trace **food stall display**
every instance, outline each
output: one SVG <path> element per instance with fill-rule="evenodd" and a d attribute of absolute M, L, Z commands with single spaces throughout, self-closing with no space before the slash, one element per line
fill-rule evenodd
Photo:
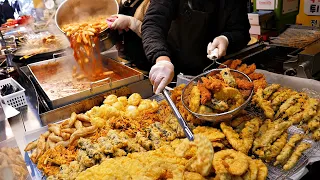
<path fill-rule="evenodd" d="M 256 83 L 236 80 L 231 82 L 233 75 L 228 68 L 224 69 L 228 75 L 218 73 L 212 74 L 207 78 L 215 82 L 215 88 L 221 86 L 221 90 L 230 88 L 226 84 L 234 82 L 236 88 L 246 85 L 252 89 L 255 85 L 255 95 L 250 106 L 230 121 L 213 126 L 204 121 L 193 116 L 182 104 L 181 95 L 185 85 L 178 86 L 171 93 L 171 97 L 182 115 L 195 135 L 195 140 L 191 142 L 184 138 L 184 134 L 166 101 L 157 102 L 153 100 L 144 99 L 138 94 L 133 94 L 129 97 L 110 95 L 106 96 L 103 104 L 83 113 L 74 113 L 65 121 L 48 125 L 48 130 L 37 139 L 29 144 L 25 150 L 30 151 L 32 160 L 48 179 L 61 179 L 65 177 L 72 179 L 82 179 L 93 177 L 98 179 L 121 178 L 126 177 L 136 179 L 146 178 L 155 179 L 161 178 L 192 179 L 216 178 L 227 179 L 233 178 L 266 179 L 269 173 L 271 178 L 274 172 L 269 170 L 273 168 L 280 169 L 279 177 L 284 177 L 297 171 L 296 167 L 301 167 L 301 159 L 314 153 L 317 148 L 317 143 L 304 133 L 291 130 L 294 126 L 288 118 L 297 114 L 303 114 L 313 131 L 317 129 L 318 110 L 318 100 L 314 99 L 303 93 L 301 97 L 296 99 L 299 105 L 287 107 L 293 103 L 292 98 L 285 98 L 283 91 L 296 92 L 277 84 L 268 85 L 264 76 L 255 71 L 254 65 L 243 65 L 240 60 L 226 63 L 229 68 L 237 69 L 256 79 Z M 197 97 L 190 97 L 188 107 L 200 110 L 202 105 L 208 98 L 208 94 L 202 92 L 193 94 Z M 282 100 L 275 106 L 267 107 L 276 99 Z M 228 105 L 236 105 L 236 101 L 230 100 L 225 100 Z M 207 110 L 211 109 L 210 113 L 220 113 L 209 106 L 205 106 Z M 214 96 L 216 92 L 208 90 Z M 276 111 L 270 114 L 269 110 Z M 194 87 L 202 86 L 198 84 Z"/>

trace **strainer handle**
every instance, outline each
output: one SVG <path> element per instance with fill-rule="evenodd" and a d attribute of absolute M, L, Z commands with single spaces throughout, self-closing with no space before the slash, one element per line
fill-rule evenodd
<path fill-rule="evenodd" d="M 176 107 L 173 101 L 172 101 L 170 96 L 167 90 L 165 88 L 163 91 L 163 94 L 168 103 L 172 109 L 182 129 L 183 129 L 184 133 L 189 140 L 189 141 L 193 141 L 194 140 L 194 136 L 192 132 L 185 121 Z"/>

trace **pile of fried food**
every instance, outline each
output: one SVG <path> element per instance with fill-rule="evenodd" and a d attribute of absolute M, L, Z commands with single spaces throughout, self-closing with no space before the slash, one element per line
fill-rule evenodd
<path fill-rule="evenodd" d="M 79 22 L 68 24 L 62 25 L 62 31 L 65 32 L 69 39 L 71 44 L 71 47 L 74 51 L 74 56 L 77 62 L 81 68 L 83 72 L 85 72 L 86 76 L 90 78 L 94 78 L 100 76 L 104 72 L 102 67 L 100 51 L 99 44 L 100 44 L 99 35 L 100 33 L 108 28 L 108 25 L 106 21 L 106 17 L 96 17 L 88 21 L 91 23 L 83 22 L 84 23 Z"/>
<path fill-rule="evenodd" d="M 238 59 L 234 60 L 228 60 L 222 63 L 223 64 L 219 66 L 219 68 L 223 68 L 228 67 L 228 68 L 237 70 L 249 76 L 249 77 L 253 82 L 254 90 L 256 91 L 260 88 L 264 88 L 268 85 L 267 83 L 264 75 L 260 73 L 256 73 L 255 71 L 256 69 L 256 65 L 254 64 L 249 65 L 242 63 L 242 61 Z M 237 84 L 240 86 L 247 86 L 247 83 L 242 81 L 237 81 Z"/>
<path fill-rule="evenodd" d="M 188 97 L 187 104 L 189 108 L 192 112 L 203 114 L 213 114 L 225 112 L 233 110 L 242 105 L 249 96 L 253 89 L 253 83 L 248 80 L 241 74 L 237 72 L 232 72 L 229 68 L 225 68 L 220 71 L 213 71 L 205 77 L 201 77 L 201 81 L 199 80 L 197 84 L 192 87 L 190 94 Z"/>
<path fill-rule="evenodd" d="M 17 147 L 13 148 L 6 147 L 2 147 L 1 149 L 0 147 L 0 171 L 1 177 L 0 175 L 0 180 L 4 180 L 10 178 L 22 180 L 22 179 L 26 179 L 28 175 L 29 174 L 24 161 L 21 155 L 20 151 Z"/>
<path fill-rule="evenodd" d="M 72 113 L 71 118 L 59 124 L 48 125 L 48 132 L 42 134 L 38 140 L 30 143 L 25 150 L 32 151 L 32 160 L 48 179 L 170 179 L 247 179 L 253 180 L 260 179 L 267 179 L 268 169 L 265 163 L 271 163 L 282 166 L 284 170 L 290 170 L 296 165 L 303 153 L 309 149 L 312 144 L 306 140 L 304 134 L 292 134 L 287 130 L 293 123 L 283 120 L 266 120 L 243 112 L 230 122 L 224 122 L 216 127 L 209 127 L 203 122 L 195 117 L 181 105 L 182 88 L 186 85 L 180 85 L 171 92 L 171 97 L 195 135 L 195 139 L 192 143 L 185 138 L 184 133 L 167 102 L 163 101 L 159 103 L 155 101 L 144 99 L 138 94 L 133 94 L 128 98 L 123 96 L 119 97 L 112 95 L 107 96 L 103 104 L 95 107 L 83 114 Z"/>
<path fill-rule="evenodd" d="M 263 110 L 266 117 L 273 120 L 282 120 L 292 124 L 296 124 L 306 131 L 306 134 L 311 133 L 312 137 L 315 141 L 320 141 L 320 103 L 319 99 L 309 97 L 306 93 L 302 92 L 298 92 L 289 88 L 283 87 L 278 84 L 272 84 L 264 89 L 260 88 L 256 93 L 253 98 L 253 102 Z"/>

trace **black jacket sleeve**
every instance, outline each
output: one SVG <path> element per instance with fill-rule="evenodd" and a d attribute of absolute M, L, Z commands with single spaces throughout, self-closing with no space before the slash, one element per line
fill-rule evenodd
<path fill-rule="evenodd" d="M 229 40 L 228 53 L 237 51 L 245 47 L 250 40 L 250 36 L 249 32 L 250 26 L 247 13 L 246 6 L 246 1 L 240 0 L 234 0 L 232 4 L 230 16 L 227 19 L 226 25 L 222 33 L 222 35 L 226 36 Z"/>
<path fill-rule="evenodd" d="M 170 29 L 171 23 L 174 17 L 175 6 L 173 5 L 175 4 L 174 0 L 151 0 L 150 4 L 145 16 L 142 26 L 142 40 L 144 49 L 147 57 L 150 62 L 154 64 L 157 58 L 161 56 L 166 56 L 170 57 L 170 54 L 168 46 L 166 42 L 169 29 Z"/>

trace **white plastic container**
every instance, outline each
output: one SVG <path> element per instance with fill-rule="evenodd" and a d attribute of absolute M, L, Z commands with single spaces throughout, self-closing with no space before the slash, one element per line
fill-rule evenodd
<path fill-rule="evenodd" d="M 0 97 L 2 101 L 3 100 L 5 104 L 13 107 L 14 108 L 18 108 L 27 105 L 25 93 L 25 89 L 18 83 L 13 79 L 11 78 L 6 78 L 8 79 L 1 80 L 0 83 L 0 88 L 2 88 L 6 85 L 12 84 L 11 85 L 19 90 L 20 91 L 18 91 L 14 93 L 3 96 L 2 97 L 0 93 Z"/>

